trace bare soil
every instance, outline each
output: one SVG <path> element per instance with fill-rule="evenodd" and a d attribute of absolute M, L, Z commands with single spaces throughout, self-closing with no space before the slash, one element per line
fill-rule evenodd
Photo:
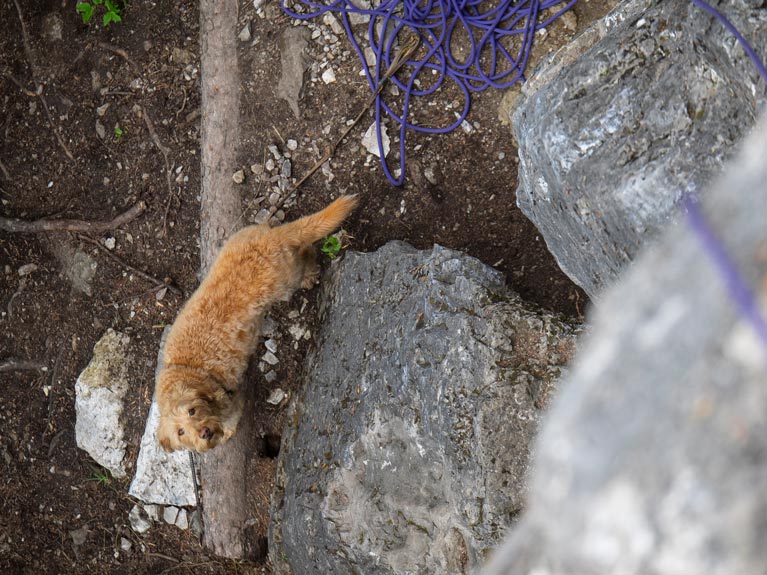
<path fill-rule="evenodd" d="M 0 366 L 9 359 L 35 361 L 45 369 L 0 369 L 0 573 L 268 573 L 269 564 L 226 561 L 207 555 L 194 533 L 161 523 L 142 536 L 131 531 L 127 514 L 135 502 L 127 494 L 129 480 L 94 481 L 99 466 L 75 445 L 74 385 L 78 374 L 87 366 L 95 343 L 109 327 L 130 335 L 134 351 L 129 402 L 125 412 L 128 440 L 128 471 L 132 473 L 151 398 L 159 335 L 198 283 L 199 193 L 199 32 L 197 3 L 185 0 L 129 3 L 120 25 L 83 24 L 71 1 L 18 0 L 29 43 L 26 47 L 15 2 L 0 3 L 0 215 L 27 220 L 42 218 L 108 220 L 143 200 L 147 211 L 120 229 L 101 234 L 0 232 Z M 312 212 L 342 193 L 360 193 L 362 204 L 346 225 L 352 250 L 371 251 L 396 238 L 425 249 L 436 243 L 464 251 L 504 272 L 512 290 L 545 308 L 579 320 L 588 299 L 559 269 L 533 226 L 515 206 L 516 151 L 509 126 L 498 118 L 503 92 L 487 91 L 474 97 L 469 120 L 476 129 L 437 136 L 409 135 L 407 181 L 401 189 L 390 185 L 375 160 L 369 162 L 358 141 L 373 119 L 366 117 L 331 161 L 332 178 L 318 171 L 301 189 L 296 201 L 284 210 L 287 221 Z M 266 18 L 259 18 L 251 2 L 240 2 L 240 25 L 252 21 L 252 39 L 240 44 L 242 99 L 240 159 L 247 178 L 242 185 L 243 223 L 250 223 L 267 202 L 273 184 L 249 171 L 252 164 L 266 164 L 272 143 L 285 153 L 288 138 L 299 144 L 291 154 L 293 178 L 302 176 L 370 96 L 355 57 L 336 65 L 336 83 L 305 81 L 299 119 L 275 92 L 280 76 L 280 35 L 294 23 L 270 2 L 264 6 Z M 265 540 L 275 444 L 284 424 L 284 408 L 271 407 L 264 399 L 278 386 L 293 396 L 300 388 L 302 359 L 313 345 L 310 338 L 295 343 L 287 328 L 295 323 L 316 330 L 316 290 L 300 293 L 272 313 L 279 360 L 273 384 L 254 374 L 259 393 L 257 428 L 265 438 L 262 451 L 253 455 L 257 536 Z M 575 33 L 557 21 L 538 45 L 534 60 L 567 42 Z M 75 287 L 70 277 L 78 249 L 92 258 L 88 294 Z M 579 31 L 614 4 L 612 0 L 590 0 L 576 5 Z M 323 60 L 322 45 L 309 41 L 308 62 Z M 85 542 L 76 546 L 71 532 L 86 528 Z M 123 536 L 131 542 L 131 550 L 120 549 Z"/>

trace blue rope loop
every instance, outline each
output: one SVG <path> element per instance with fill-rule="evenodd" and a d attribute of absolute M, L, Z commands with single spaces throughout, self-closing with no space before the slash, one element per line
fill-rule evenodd
<path fill-rule="evenodd" d="M 406 130 L 438 135 L 452 131 L 464 122 L 469 112 L 471 93 L 484 91 L 488 88 L 506 88 L 519 81 L 525 81 L 524 74 L 533 44 L 535 32 L 547 26 L 572 7 L 577 0 L 384 0 L 375 8 L 361 8 L 350 0 L 333 0 L 327 4 L 306 0 L 281 0 L 282 9 L 293 18 L 310 19 L 332 11 L 340 21 L 358 56 L 371 91 L 375 92 L 396 54 L 397 40 L 415 34 L 420 38 L 422 46 L 418 60 L 410 60 L 401 68 L 400 78 L 394 77 L 390 80 L 403 93 L 400 114 L 385 100 L 383 92 L 377 96 L 374 103 L 376 132 L 379 150 L 383 150 L 382 125 L 387 118 L 398 126 L 399 152 L 399 175 L 395 177 L 382 153 L 381 162 L 385 176 L 393 185 L 400 186 L 405 182 Z M 463 98 L 462 110 L 444 126 L 424 126 L 416 123 L 410 116 L 412 99 L 433 96 L 448 80 L 457 87 Z M 368 65 L 358 39 L 352 29 L 349 14 L 370 16 L 367 29 L 370 46 L 377 58 L 374 70 Z M 465 39 L 469 45 L 468 54 L 463 58 L 453 53 L 452 47 L 457 41 L 463 45 Z M 545 19 L 541 18 L 543 11 L 559 7 L 556 12 Z M 292 10 L 297 4 L 303 7 L 302 14 Z"/>

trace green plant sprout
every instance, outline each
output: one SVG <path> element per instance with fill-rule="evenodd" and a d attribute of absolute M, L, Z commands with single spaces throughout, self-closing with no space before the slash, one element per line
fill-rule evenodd
<path fill-rule="evenodd" d="M 322 253 L 326 255 L 331 260 L 337 258 L 342 248 L 340 240 L 335 236 L 332 235 L 325 238 L 322 245 L 320 249 Z"/>
<path fill-rule="evenodd" d="M 114 129 L 114 132 L 116 140 L 119 143 L 124 132 L 123 131 L 119 126 L 120 125 L 116 125 Z"/>
<path fill-rule="evenodd" d="M 100 485 L 107 487 L 111 484 L 111 479 L 108 470 L 101 468 L 91 466 L 91 468 L 93 475 L 86 480 L 90 481 L 94 481 Z"/>
<path fill-rule="evenodd" d="M 122 11 L 121 5 L 115 0 L 89 0 L 84 2 L 80 2 L 76 4 L 76 10 L 81 16 L 84 23 L 88 24 L 94 16 L 96 6 L 103 5 L 106 10 L 102 17 L 103 26 L 108 27 L 113 22 L 118 23 L 122 21 L 121 13 Z"/>

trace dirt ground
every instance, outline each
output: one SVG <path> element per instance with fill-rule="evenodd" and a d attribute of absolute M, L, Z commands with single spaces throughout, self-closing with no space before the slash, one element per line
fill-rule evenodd
<path fill-rule="evenodd" d="M 142 201 L 148 206 L 140 216 L 117 230 L 94 234 L 0 232 L 0 367 L 0 469 L 0 573 L 268 573 L 268 563 L 245 564 L 208 556 L 193 533 L 160 523 L 141 536 L 129 529 L 128 512 L 135 502 L 126 494 L 151 398 L 159 335 L 198 283 L 200 63 L 198 8 L 194 1 L 130 2 L 119 25 L 83 24 L 71 0 L 17 0 L 0 3 L 0 213 L 3 217 L 108 220 Z M 371 251 L 396 238 L 426 249 L 434 243 L 468 252 L 505 273 L 510 286 L 529 301 L 579 320 L 588 300 L 558 268 L 535 229 L 515 206 L 516 152 L 509 127 L 498 119 L 503 92 L 487 91 L 474 97 L 469 120 L 476 129 L 437 136 L 408 135 L 407 183 L 400 189 L 388 183 L 375 159 L 369 161 L 358 142 L 373 119 L 365 118 L 331 161 L 332 174 L 319 172 L 303 186 L 295 203 L 284 209 L 287 221 L 315 210 L 342 192 L 361 194 L 361 206 L 346 225 L 352 250 Z M 293 22 L 269 1 L 258 12 L 249 0 L 240 4 L 239 24 L 252 22 L 250 40 L 239 41 L 242 94 L 240 161 L 247 177 L 241 186 L 244 224 L 252 222 L 267 204 L 279 166 L 258 176 L 249 167 L 268 164 L 270 144 L 291 156 L 293 179 L 304 174 L 343 127 L 364 105 L 370 93 L 354 56 L 334 62 L 337 82 L 311 81 L 307 72 L 297 120 L 286 101 L 274 95 L 280 76 L 280 36 Z M 74 384 L 91 357 L 93 346 L 109 327 L 129 335 L 135 352 L 126 417 L 129 479 L 97 481 L 98 465 L 75 446 Z M 315 290 L 301 293 L 272 312 L 279 361 L 276 381 L 259 383 L 258 428 L 266 438 L 280 437 L 285 409 L 269 406 L 264 399 L 275 386 L 295 395 L 301 383 L 301 360 L 313 344 L 309 338 L 295 343 L 287 327 L 296 323 L 315 329 Z M 265 440 L 263 452 L 254 455 L 258 532 L 264 537 L 275 446 Z M 538 42 L 535 59 L 568 41 L 575 33 L 558 20 Z M 613 6 L 612 0 L 584 0 L 575 6 L 578 31 Z M 308 40 L 307 63 L 324 61 L 323 43 Z M 6 367 L 10 358 L 34 363 L 21 369 Z M 130 550 L 122 549 L 122 537 L 130 541 Z"/>

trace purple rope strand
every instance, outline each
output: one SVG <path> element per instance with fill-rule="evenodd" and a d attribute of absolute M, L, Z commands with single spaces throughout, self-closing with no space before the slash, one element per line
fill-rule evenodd
<path fill-rule="evenodd" d="M 746 39 L 742 35 L 732 23 L 720 12 L 702 0 L 691 0 L 695 5 L 714 16 L 717 20 L 731 32 L 739 42 L 746 53 L 750 58 L 760 74 L 763 80 L 767 83 L 767 69 Z"/>
<path fill-rule="evenodd" d="M 704 250 L 711 259 L 724 283 L 731 299 L 736 305 L 740 313 L 749 323 L 761 342 L 763 348 L 765 361 L 767 364 L 767 322 L 762 315 L 757 301 L 745 280 L 735 264 L 729 256 L 723 244 L 708 224 L 697 204 L 691 197 L 687 196 L 684 201 L 688 223 L 698 238 Z M 725 16 L 702 0 L 691 0 L 695 5 L 711 14 L 734 35 L 754 64 L 763 80 L 767 85 L 767 69 L 751 46 L 735 27 Z"/>
<path fill-rule="evenodd" d="M 767 361 L 767 323 L 762 316 L 756 299 L 734 263 L 728 255 L 722 243 L 708 224 L 697 203 L 688 195 L 684 200 L 688 223 L 700 242 L 704 250 L 711 259 L 724 283 L 730 297 L 737 307 L 740 313 L 749 323 L 761 342 L 764 349 L 766 363 Z"/>

